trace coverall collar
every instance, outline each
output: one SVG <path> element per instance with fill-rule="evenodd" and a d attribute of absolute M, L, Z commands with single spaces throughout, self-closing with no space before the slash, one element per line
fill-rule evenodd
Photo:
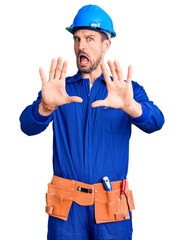
<path fill-rule="evenodd" d="M 82 77 L 80 71 L 78 71 L 76 75 L 75 75 L 71 78 L 67 79 L 67 82 L 75 82 L 80 80 L 84 78 Z M 103 81 L 105 82 L 104 76 L 102 73 L 101 76 L 96 79 L 104 80 Z"/>

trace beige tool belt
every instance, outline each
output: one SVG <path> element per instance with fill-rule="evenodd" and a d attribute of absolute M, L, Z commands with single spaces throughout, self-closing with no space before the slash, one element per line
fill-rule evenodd
<path fill-rule="evenodd" d="M 51 183 L 48 184 L 48 193 L 46 193 L 46 201 L 47 205 L 46 208 L 46 212 L 50 215 L 67 221 L 68 215 L 71 205 L 73 201 L 80 205 L 87 206 L 95 204 L 95 217 L 96 223 L 114 222 L 117 221 L 128 219 L 130 218 L 129 211 L 135 210 L 133 197 L 132 192 L 128 187 L 128 183 L 127 181 L 125 192 L 123 199 L 120 198 L 121 185 L 122 181 L 111 182 L 112 186 L 112 191 L 106 191 L 102 183 L 93 184 L 93 185 L 73 180 L 65 179 L 57 176 L 53 176 Z"/>

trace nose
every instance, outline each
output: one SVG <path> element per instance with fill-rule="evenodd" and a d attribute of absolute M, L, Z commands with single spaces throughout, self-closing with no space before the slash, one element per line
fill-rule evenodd
<path fill-rule="evenodd" d="M 85 50 L 86 48 L 86 43 L 84 39 L 80 39 L 79 44 L 79 50 Z"/>

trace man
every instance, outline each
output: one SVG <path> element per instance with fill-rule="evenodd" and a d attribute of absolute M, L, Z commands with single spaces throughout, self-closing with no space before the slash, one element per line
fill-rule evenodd
<path fill-rule="evenodd" d="M 53 157 L 54 177 L 48 187 L 46 211 L 49 215 L 48 234 L 48 240 L 97 239 L 101 240 L 105 239 L 128 240 L 132 239 L 132 219 L 131 210 L 134 209 L 132 194 L 128 187 L 126 178 L 128 169 L 129 141 L 131 133 L 131 125 L 133 124 L 149 134 L 162 128 L 164 118 L 160 110 L 148 98 L 143 88 L 137 83 L 132 81 L 132 66 L 129 66 L 126 82 L 124 79 L 122 70 L 118 61 L 107 61 L 113 77 L 110 77 L 104 63 L 104 56 L 111 44 L 111 38 L 116 36 L 111 19 L 107 13 L 99 7 L 94 5 L 87 5 L 80 9 L 76 16 L 72 25 L 67 30 L 73 34 L 74 48 L 78 70 L 77 74 L 72 77 L 66 77 L 67 64 L 65 60 L 62 66 L 62 58 L 52 59 L 48 82 L 42 68 L 39 69 L 42 82 L 42 89 L 36 101 L 24 110 L 20 118 L 22 131 L 29 135 L 35 135 L 45 130 L 51 121 L 53 121 Z M 103 187 L 102 180 L 106 175 L 112 183 L 112 191 L 108 191 L 111 185 L 105 182 Z"/>

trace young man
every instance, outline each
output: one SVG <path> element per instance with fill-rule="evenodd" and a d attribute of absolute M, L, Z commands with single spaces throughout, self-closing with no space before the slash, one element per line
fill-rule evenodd
<path fill-rule="evenodd" d="M 135 125 L 149 134 L 162 128 L 164 118 L 160 110 L 149 100 L 145 91 L 140 85 L 132 81 L 132 66 L 129 66 L 126 82 L 124 79 L 122 70 L 118 61 L 107 61 L 113 77 L 110 77 L 104 64 L 104 56 L 111 44 L 111 38 L 116 36 L 111 19 L 107 13 L 99 7 L 94 5 L 87 5 L 80 9 L 75 18 L 72 25 L 67 30 L 73 34 L 75 52 L 78 71 L 76 75 L 66 78 L 67 62 L 62 63 L 62 58 L 52 59 L 48 81 L 41 67 L 39 70 L 42 82 L 42 89 L 36 101 L 24 110 L 20 118 L 22 131 L 28 135 L 35 135 L 45 130 L 51 121 L 53 121 L 53 158 L 54 176 L 48 188 L 46 210 L 49 215 L 48 234 L 48 240 L 97 239 L 101 240 L 114 239 L 128 240 L 132 239 L 132 220 L 131 211 L 134 207 L 132 193 L 128 188 L 128 184 L 126 178 L 128 169 L 129 149 L 129 141 L 131 134 L 131 124 Z M 112 186 L 107 182 L 107 189 L 101 180 L 106 176 L 110 179 Z"/>

